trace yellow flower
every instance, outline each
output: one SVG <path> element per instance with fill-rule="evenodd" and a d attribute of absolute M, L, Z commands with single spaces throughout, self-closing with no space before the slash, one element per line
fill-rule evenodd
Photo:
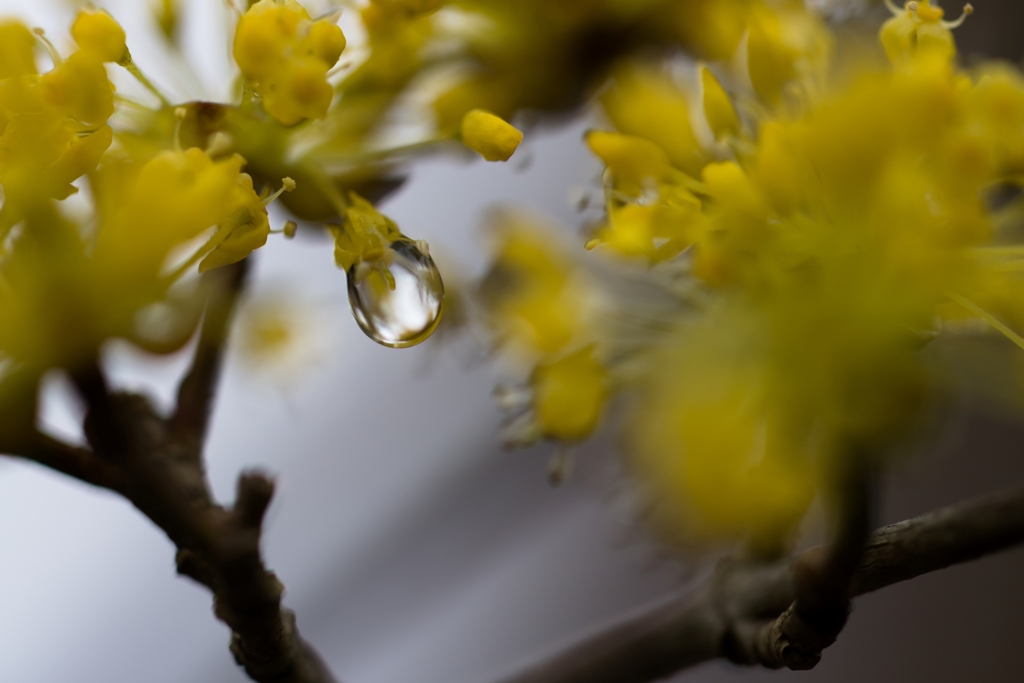
<path fill-rule="evenodd" d="M 327 20 L 312 21 L 305 9 L 294 0 L 261 0 L 252 5 L 240 20 L 235 34 L 233 52 L 243 76 L 260 90 L 268 113 L 285 125 L 292 125 L 309 118 L 325 118 L 333 97 L 333 89 L 327 80 L 328 70 L 335 65 L 345 47 L 345 37 L 337 25 Z"/>
<path fill-rule="evenodd" d="M 707 159 L 693 132 L 690 122 L 690 107 L 685 93 L 667 77 L 650 71 L 628 70 L 617 75 L 608 91 L 602 97 L 602 103 L 609 118 L 619 132 L 649 140 L 666 152 L 673 166 L 692 175 L 697 175 Z"/>
<path fill-rule="evenodd" d="M 20 24 L 9 23 L 0 26 L 4 41 L 6 77 L 0 79 L 0 181 L 6 197 L 4 213 L 6 220 L 0 230 L 4 231 L 19 220 L 29 204 L 48 198 L 64 199 L 76 190 L 70 184 L 81 176 L 93 170 L 112 141 L 112 131 L 105 123 L 114 110 L 113 91 L 102 62 L 93 54 L 83 50 L 73 54 L 42 76 L 36 75 L 32 44 L 25 40 L 32 35 Z"/>
<path fill-rule="evenodd" d="M 769 105 L 777 104 L 783 96 L 783 87 L 801 77 L 810 78 L 826 64 L 829 47 L 829 36 L 818 19 L 803 8 L 800 2 L 796 7 L 784 6 L 771 11 L 767 6 L 759 6 L 752 12 L 747 39 L 747 67 L 751 82 L 757 94 Z"/>
<path fill-rule="evenodd" d="M 588 347 L 558 359 L 538 365 L 532 374 L 531 383 L 534 394 L 533 404 L 536 420 L 545 437 L 561 441 L 572 442 L 583 440 L 591 434 L 599 423 L 609 392 L 609 380 L 606 370 L 594 357 L 594 347 Z"/>
<path fill-rule="evenodd" d="M 292 125 L 306 118 L 324 118 L 333 100 L 334 92 L 327 80 L 328 65 L 319 59 L 307 57 L 289 60 L 261 82 L 265 109 L 284 125 Z"/>
<path fill-rule="evenodd" d="M 464 116 L 461 127 L 461 135 L 463 143 L 489 161 L 507 161 L 514 153 L 523 139 L 523 134 L 501 118 L 487 111 L 476 109 L 469 112 Z"/>
<path fill-rule="evenodd" d="M 490 271 L 481 286 L 481 294 L 500 339 L 510 341 L 516 350 L 530 354 L 550 354 L 564 350 L 580 333 L 583 325 L 582 292 L 568 260 L 547 241 L 534 225 L 520 217 L 507 218 L 498 226 L 500 242 L 497 254 Z"/>
<path fill-rule="evenodd" d="M 656 184 L 667 176 L 671 168 L 667 154 L 661 147 L 643 138 L 619 133 L 594 130 L 587 133 L 585 139 L 592 152 L 602 160 L 615 179 L 617 187 L 630 194 L 638 195 L 643 191 L 645 184 L 652 182 Z"/>
<path fill-rule="evenodd" d="M 101 171 L 97 178 L 98 204 L 104 209 L 102 226 L 98 236 L 94 261 L 97 265 L 99 279 L 110 280 L 111 287 L 119 277 L 126 282 L 157 284 L 157 279 L 172 248 L 194 238 L 212 226 L 226 226 L 228 234 L 247 224 L 259 225 L 262 208 L 250 185 L 240 175 L 244 160 L 237 155 L 218 161 L 213 160 L 201 150 L 194 148 L 181 152 L 162 152 L 139 168 L 137 164 L 122 165 L 115 162 Z M 254 210 L 254 204 L 259 204 L 259 211 Z"/>
<path fill-rule="evenodd" d="M 338 267 L 347 271 L 361 261 L 375 261 L 387 258 L 390 245 L 403 236 L 398 227 L 393 221 L 377 211 L 371 203 L 354 193 L 349 194 L 349 205 L 345 211 L 343 226 L 330 226 L 335 239 L 335 260 Z"/>
<path fill-rule="evenodd" d="M 252 178 L 247 174 L 241 172 L 238 176 L 237 188 L 233 188 L 225 202 L 228 211 L 227 218 L 220 223 L 218 232 L 225 235 L 224 240 L 199 263 L 199 273 L 241 261 L 257 249 L 265 245 L 270 232 L 269 222 L 267 212 L 262 202 L 254 191 Z"/>
<path fill-rule="evenodd" d="M 887 0 L 887 4 L 893 15 L 883 26 L 880 32 L 880 39 L 887 55 L 893 64 L 900 64 L 916 54 L 932 54 L 947 60 L 952 59 L 956 52 L 955 44 L 951 29 L 960 25 L 966 17 L 974 11 L 970 4 L 965 5 L 962 16 L 953 22 L 943 21 L 944 12 L 942 8 L 932 5 L 930 0 L 909 0 L 902 10 L 893 5 L 891 0 Z"/>
<path fill-rule="evenodd" d="M 675 258 L 696 240 L 701 219 L 701 202 L 688 190 L 679 186 L 665 183 L 660 186 L 657 202 L 648 204 L 631 203 L 608 206 L 608 221 L 598 228 L 594 236 L 586 245 L 589 250 L 604 244 L 624 257 L 643 257 L 652 265 Z"/>
<path fill-rule="evenodd" d="M 786 413 L 787 404 L 776 396 L 764 366 L 757 363 L 757 338 L 728 321 L 719 319 L 698 329 L 689 340 L 668 348 L 653 359 L 656 368 L 643 388 L 643 399 L 634 416 L 631 433 L 633 440 L 632 461 L 644 486 L 657 503 L 658 520 L 676 535 L 730 537 L 767 543 L 792 533 L 813 498 L 816 486 L 814 466 L 806 447 L 808 432 L 799 419 Z"/>

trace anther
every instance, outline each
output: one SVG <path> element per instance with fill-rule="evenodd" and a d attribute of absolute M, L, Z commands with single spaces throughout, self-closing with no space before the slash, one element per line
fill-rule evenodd
<path fill-rule="evenodd" d="M 228 154 L 231 150 L 234 143 L 232 138 L 229 134 L 222 132 L 216 132 L 210 139 L 206 152 L 211 158 L 218 157 Z"/>
<path fill-rule="evenodd" d="M 264 207 L 268 206 L 283 194 L 286 192 L 292 192 L 296 187 L 296 182 L 289 177 L 282 178 L 282 187 L 266 198 L 262 200 Z"/>

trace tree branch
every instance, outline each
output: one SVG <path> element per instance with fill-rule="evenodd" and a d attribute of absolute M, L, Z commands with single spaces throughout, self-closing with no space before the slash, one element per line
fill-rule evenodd
<path fill-rule="evenodd" d="M 246 282 L 249 268 L 248 258 L 238 263 L 209 271 L 203 275 L 203 284 L 209 291 L 205 314 L 191 367 L 179 386 L 176 411 L 170 421 L 171 429 L 182 438 L 201 444 L 205 438 L 214 397 L 221 369 L 224 349 L 237 300 Z"/>
<path fill-rule="evenodd" d="M 98 487 L 121 493 L 125 487 L 124 479 L 120 470 L 87 449 L 70 445 L 36 431 L 30 438 L 16 447 L 8 449 L 11 455 L 30 460 L 79 480 Z"/>
<path fill-rule="evenodd" d="M 872 458 L 861 449 L 851 449 L 838 464 L 834 489 L 835 538 L 829 546 L 802 555 L 793 562 L 792 577 L 795 600 L 778 618 L 761 623 L 744 624 L 739 627 L 750 635 L 734 641 L 733 661 L 751 664 L 759 663 L 768 668 L 811 669 L 820 661 L 822 651 L 833 644 L 844 627 L 849 615 L 853 584 L 877 507 L 874 492 L 876 475 L 871 464 Z"/>
<path fill-rule="evenodd" d="M 273 480 L 258 472 L 243 473 L 239 478 L 235 505 L 228 508 L 215 503 L 206 479 L 202 450 L 233 308 L 245 278 L 246 266 L 242 264 L 207 274 L 208 304 L 192 364 L 179 388 L 177 409 L 169 420 L 159 416 L 145 396 L 111 392 L 97 362 L 87 363 L 71 371 L 72 380 L 88 406 L 84 430 L 93 452 L 73 448 L 39 435 L 23 450 L 23 456 L 81 479 L 121 493 L 167 534 L 177 548 L 177 571 L 212 590 L 215 614 L 232 630 L 231 652 L 250 677 L 258 683 L 334 683 L 334 678 L 313 649 L 299 636 L 294 614 L 280 605 L 284 587 L 264 565 L 260 550 L 263 518 L 275 492 Z"/>
<path fill-rule="evenodd" d="M 549 659 L 505 679 L 501 683 L 650 683 L 706 661 L 723 658 L 742 664 L 764 664 L 757 651 L 766 645 L 765 623 L 772 624 L 796 599 L 792 569 L 800 559 L 824 552 L 819 548 L 782 562 L 749 563 L 732 560 L 721 561 L 709 579 L 687 595 L 675 596 L 586 638 Z M 968 501 L 871 532 L 852 582 L 852 595 L 861 595 L 936 570 L 991 554 L 1024 542 L 1024 485 L 1003 492 Z"/>

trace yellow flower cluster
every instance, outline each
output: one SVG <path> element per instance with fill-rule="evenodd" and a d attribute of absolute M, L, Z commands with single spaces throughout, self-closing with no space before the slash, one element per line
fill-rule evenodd
<path fill-rule="evenodd" d="M 932 385 L 921 350 L 941 327 L 978 316 L 1023 345 L 1011 327 L 1023 323 L 1015 245 L 998 247 L 1000 216 L 1020 209 L 1016 203 L 994 215 L 987 198 L 996 188 L 1024 183 L 1024 78 L 1008 66 L 983 66 L 970 73 L 957 68 L 951 31 L 959 22 L 942 22 L 942 11 L 927 1 L 906 3 L 880 30 L 880 44 L 893 67 L 832 65 L 831 37 L 822 22 L 796 2 L 752 3 L 719 11 L 744 24 L 742 50 L 720 53 L 687 79 L 648 64 L 620 63 L 600 100 L 610 129 L 589 131 L 585 142 L 604 165 L 604 215 L 586 246 L 614 257 L 626 268 L 647 265 L 650 280 L 676 304 L 655 304 L 656 296 L 620 313 L 630 324 L 606 319 L 579 335 L 564 377 L 545 387 L 551 348 L 540 359 L 531 381 L 536 435 L 564 441 L 585 437 L 599 422 L 577 417 L 608 395 L 590 388 L 595 371 L 581 359 L 601 359 L 603 376 L 635 398 L 629 421 L 633 464 L 674 529 L 775 542 L 792 532 L 834 464 L 854 451 L 883 455 L 918 417 Z M 492 308 L 498 325 L 530 320 L 533 338 L 561 337 L 571 304 L 546 313 L 558 301 L 549 283 L 577 279 L 580 266 L 568 261 L 538 273 L 523 269 L 504 283 L 505 298 L 521 308 Z M 497 259 L 495 273 L 506 271 L 513 248 L 507 245 Z M 579 394 L 580 404 L 554 396 Z M 623 334 L 637 324 L 645 335 Z"/>
<path fill-rule="evenodd" d="M 337 24 L 327 20 L 312 21 L 305 9 L 296 0 L 261 0 L 251 6 L 240 20 L 235 34 L 233 52 L 242 74 L 262 94 L 265 110 L 284 125 L 293 125 L 305 119 L 321 119 L 326 117 L 335 92 L 327 80 L 328 70 L 337 63 L 346 45 L 346 39 Z"/>
<path fill-rule="evenodd" d="M 8 239 L 0 263 L 0 356 L 35 373 L 52 366 L 71 367 L 94 354 L 105 340 L 114 336 L 137 338 L 140 311 L 165 299 L 178 278 L 198 262 L 200 271 L 236 262 L 264 243 L 270 231 L 266 211 L 249 175 L 241 172 L 246 160 L 219 150 L 183 149 L 172 144 L 136 146 L 131 132 L 120 142 L 108 122 L 115 110 L 114 88 L 108 79 L 105 63 L 114 62 L 134 69 L 122 29 L 111 16 L 99 10 L 82 10 L 70 29 L 79 50 L 64 58 L 43 38 L 17 22 L 0 23 L 0 183 L 3 187 L 2 232 Z M 86 186 L 94 215 L 80 225 L 55 204 L 81 189 Z M 210 229 L 215 229 L 207 242 L 182 265 L 174 262 L 176 250 Z M 55 65 L 49 72 L 38 73 L 34 49 L 42 41 Z M 85 175 L 89 183 L 77 183 Z"/>
<path fill-rule="evenodd" d="M 102 154 L 112 143 L 112 131 L 105 123 L 114 111 L 113 92 L 103 62 L 108 60 L 111 50 L 103 30 L 93 30 L 96 23 L 112 22 L 108 15 L 96 11 L 76 21 L 79 50 L 65 59 L 59 59 L 48 73 L 39 74 L 34 55 L 37 38 L 23 24 L 12 22 L 0 23 L 0 180 L 5 196 L 0 232 L 4 234 L 23 217 L 28 205 L 42 198 L 64 199 L 75 191 L 71 183 L 96 167 Z M 122 32 L 120 46 L 124 54 Z"/>
<path fill-rule="evenodd" d="M 979 319 L 1022 346 L 1021 248 L 1011 230 L 1024 215 L 1018 198 L 997 207 L 995 190 L 1024 183 L 1024 78 L 1011 66 L 958 67 L 952 31 L 956 27 L 931 0 L 909 0 L 880 28 L 876 61 L 837 62 L 841 37 L 797 0 L 368 0 L 357 12 L 365 38 L 351 61 L 339 62 L 347 43 L 335 12 L 315 20 L 297 0 L 259 0 L 238 11 L 232 46 L 242 85 L 239 101 L 171 103 L 132 61 L 121 26 L 105 11 L 82 10 L 70 26 L 77 50 L 64 57 L 40 34 L 14 21 L 0 24 L 0 364 L 41 372 L 91 358 L 110 337 L 152 338 L 146 322 L 190 295 L 189 276 L 243 260 L 276 232 L 293 237 L 297 223 L 272 231 L 265 206 L 277 196 L 296 217 L 328 225 L 358 325 L 380 344 L 401 348 L 425 340 L 440 321 L 445 289 L 426 244 L 411 239 L 373 205 L 395 188 L 409 154 L 456 142 L 490 161 L 508 161 L 524 138 L 512 124 L 523 111 L 562 116 L 593 104 L 604 120 L 584 141 L 603 167 L 601 216 L 588 225 L 588 268 L 523 217 L 503 220 L 494 264 L 479 290 L 494 332 L 529 368 L 527 386 L 502 398 L 520 411 L 512 441 L 578 443 L 597 431 L 617 395 L 628 412 L 632 463 L 668 518 L 684 528 L 775 541 L 798 524 L 828 470 L 851 450 L 882 453 L 908 428 L 927 398 L 932 375 L 920 349 L 941 330 Z M 122 66 L 160 101 L 152 107 L 115 94 L 106 70 Z M 165 1 L 155 8 L 167 40 L 177 40 L 177 4 Z M 163 350 L 181 348 L 198 316 L 184 314 Z M 80 191 L 87 216 L 60 203 Z M 410 141 L 392 126 L 399 117 L 418 132 Z M 53 68 L 41 74 L 36 58 L 43 46 Z M 654 54 L 692 56 L 659 64 Z"/>

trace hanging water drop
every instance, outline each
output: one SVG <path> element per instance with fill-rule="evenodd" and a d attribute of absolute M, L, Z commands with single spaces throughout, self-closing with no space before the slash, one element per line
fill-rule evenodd
<path fill-rule="evenodd" d="M 392 348 L 407 348 L 425 341 L 435 330 L 441 318 L 444 295 L 443 283 L 437 267 L 425 248 L 420 248 L 416 242 L 403 238 L 392 242 L 382 258 L 358 261 L 347 271 L 349 300 L 355 319 L 365 334 L 377 343 Z"/>

